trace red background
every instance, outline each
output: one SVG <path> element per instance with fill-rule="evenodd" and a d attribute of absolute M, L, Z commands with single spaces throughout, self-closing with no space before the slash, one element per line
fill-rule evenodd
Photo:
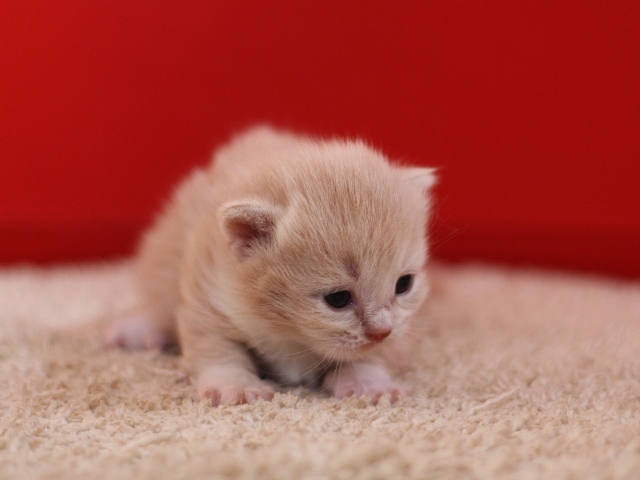
<path fill-rule="evenodd" d="M 441 167 L 434 235 L 434 254 L 443 260 L 482 259 L 640 276 L 640 3 L 575 1 L 505 2 L 486 1 L 404 2 L 287 1 L 151 2 L 146 0 L 45 2 L 20 0 L 0 2 L 0 262 L 73 261 L 130 254 L 138 236 L 177 180 L 194 165 L 206 162 L 214 146 L 239 129 L 261 120 L 315 134 L 361 135 L 395 158 Z"/>

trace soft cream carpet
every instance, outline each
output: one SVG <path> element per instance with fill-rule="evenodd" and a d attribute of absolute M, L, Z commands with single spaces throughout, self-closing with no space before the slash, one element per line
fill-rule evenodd
<path fill-rule="evenodd" d="M 0 383 L 2 418 L 0 426 L 0 478 L 192 479 L 219 478 L 329 479 L 402 478 L 640 478 L 640 284 L 476 266 L 433 268 L 434 291 L 416 335 L 420 345 L 411 352 L 415 365 L 404 374 L 405 381 L 416 386 L 412 395 L 396 405 L 369 406 L 360 400 L 339 401 L 300 390 L 278 395 L 272 403 L 263 402 L 250 406 L 213 408 L 194 399 L 194 391 L 180 369 L 179 357 L 154 352 L 132 353 L 102 350 L 96 324 L 132 304 L 130 267 L 127 263 L 48 269 L 0 269 Z"/>

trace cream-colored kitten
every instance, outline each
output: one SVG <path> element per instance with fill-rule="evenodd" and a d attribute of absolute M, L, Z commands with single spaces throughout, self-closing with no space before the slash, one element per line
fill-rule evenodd
<path fill-rule="evenodd" d="M 211 167 L 195 171 L 177 190 L 170 204 L 143 239 L 138 259 L 139 311 L 112 324 L 105 336 L 106 344 L 134 348 L 163 347 L 178 340 L 199 395 L 211 399 L 212 404 L 242 403 L 273 398 L 272 384 L 260 377 L 267 377 L 285 384 L 301 383 L 326 389 L 338 397 L 365 395 L 375 403 L 385 393 L 394 401 L 405 389 L 391 379 L 384 350 L 406 330 L 407 323 L 425 298 L 428 288 L 424 270 L 427 252 L 425 234 L 429 203 L 427 192 L 435 180 L 431 169 L 393 167 L 382 155 L 359 141 L 318 140 L 260 127 L 239 136 L 217 152 Z"/>

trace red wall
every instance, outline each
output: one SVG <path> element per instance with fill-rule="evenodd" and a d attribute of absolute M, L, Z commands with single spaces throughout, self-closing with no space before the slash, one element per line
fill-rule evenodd
<path fill-rule="evenodd" d="M 0 261 L 71 261 L 131 253 L 136 238 L 178 178 L 195 165 L 206 161 L 213 147 L 232 132 L 259 120 L 318 134 L 358 134 L 400 159 L 442 167 L 433 240 L 436 257 L 452 260 L 476 258 L 640 276 L 640 4 L 636 1 L 445 2 L 291 1 L 150 2 L 145 0 L 48 2 L 20 0 L 0 4 Z"/>

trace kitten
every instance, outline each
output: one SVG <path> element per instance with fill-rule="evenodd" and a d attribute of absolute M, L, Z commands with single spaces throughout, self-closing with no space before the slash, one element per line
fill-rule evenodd
<path fill-rule="evenodd" d="M 394 401 L 405 391 L 390 375 L 389 344 L 400 337 L 427 294 L 428 286 L 424 269 L 427 257 L 425 232 L 429 206 L 427 193 L 435 180 L 432 169 L 391 166 L 384 156 L 360 141 L 318 140 L 258 127 L 238 136 L 217 152 L 210 167 L 196 171 L 180 185 L 165 211 L 143 238 L 137 260 L 137 278 L 141 302 L 138 312 L 114 323 L 105 333 L 105 343 L 130 348 L 154 348 L 178 341 L 200 397 L 210 398 L 212 405 L 249 403 L 259 398 L 271 399 L 275 391 L 264 375 L 285 384 L 305 384 L 327 390 L 340 398 L 352 395 L 368 397 L 374 404 L 385 393 Z"/>

